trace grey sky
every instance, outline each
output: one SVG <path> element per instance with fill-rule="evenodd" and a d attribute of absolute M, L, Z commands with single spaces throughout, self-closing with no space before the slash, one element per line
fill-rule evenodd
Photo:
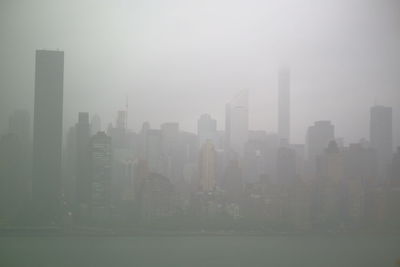
<path fill-rule="evenodd" d="M 263 129 L 275 132 L 277 127 L 277 71 L 281 65 L 290 65 L 292 76 L 292 136 L 295 142 L 304 142 L 305 129 L 316 120 L 329 119 L 335 124 L 338 135 L 351 142 L 368 136 L 369 107 L 376 101 L 380 104 L 393 106 L 395 114 L 395 142 L 400 143 L 400 2 L 396 0 L 305 0 L 279 1 L 231 0 L 195 1 L 173 0 L 169 1 L 153 0 L 130 1 L 126 0 L 38 0 L 34 1 L 0 0 L 0 132 L 4 131 L 8 115 L 16 108 L 33 108 L 34 49 L 58 49 L 65 50 L 64 123 L 66 127 L 76 122 L 78 110 L 97 113 L 102 117 L 104 125 L 115 118 L 117 110 L 125 107 L 125 96 L 129 94 L 129 125 L 136 130 L 146 119 L 155 127 L 166 121 L 179 121 L 183 129 L 195 131 L 197 118 L 203 113 L 209 113 L 218 120 L 218 128 L 222 129 L 225 103 L 240 89 L 248 89 L 250 94 L 250 129 Z"/>

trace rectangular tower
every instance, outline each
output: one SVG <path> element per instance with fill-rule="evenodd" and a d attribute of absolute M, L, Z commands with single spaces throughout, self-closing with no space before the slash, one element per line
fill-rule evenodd
<path fill-rule="evenodd" d="M 371 146 L 375 151 L 377 156 L 378 164 L 378 175 L 382 178 L 386 178 L 388 173 L 388 169 L 393 155 L 393 137 L 392 114 L 392 107 L 377 106 L 373 106 L 370 111 L 370 138 Z"/>
<path fill-rule="evenodd" d="M 35 207 L 35 213 L 42 223 L 56 223 L 60 217 L 60 197 L 61 171 L 62 137 L 63 101 L 63 83 L 64 61 L 64 52 L 58 51 L 38 50 L 36 53 L 35 78 L 34 107 L 34 127 L 33 150 L 33 170 L 32 195 Z"/>
<path fill-rule="evenodd" d="M 238 93 L 226 106 L 226 137 L 227 147 L 235 156 L 233 157 L 240 158 L 243 154 L 245 145 L 248 140 L 248 127 L 249 123 L 248 118 L 249 111 L 248 96 L 248 90 L 243 90 Z"/>
<path fill-rule="evenodd" d="M 287 69 L 280 69 L 278 77 L 278 93 L 279 101 L 278 124 L 278 130 L 279 138 L 285 142 L 290 143 L 290 71 Z"/>
<path fill-rule="evenodd" d="M 90 135 L 89 112 L 79 112 L 78 117 L 78 122 L 75 127 L 76 131 L 76 194 L 77 192 L 76 199 L 79 205 L 89 204 L 91 191 L 90 156 L 89 143 L 90 145 Z"/>

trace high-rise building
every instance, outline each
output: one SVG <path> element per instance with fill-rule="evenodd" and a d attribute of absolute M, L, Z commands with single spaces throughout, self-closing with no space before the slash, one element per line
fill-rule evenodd
<path fill-rule="evenodd" d="M 307 149 L 307 159 L 314 164 L 317 156 L 321 155 L 328 146 L 329 142 L 335 140 L 335 130 L 333 126 L 330 121 L 317 121 L 314 125 L 309 127 L 307 133 L 306 141 Z"/>
<path fill-rule="evenodd" d="M 127 111 L 123 110 L 119 110 L 121 111 L 118 111 L 116 123 L 116 128 L 122 129 L 126 129 L 127 127 Z"/>
<path fill-rule="evenodd" d="M 362 181 L 364 185 L 369 187 L 376 186 L 377 178 L 377 163 L 376 154 L 373 149 L 363 145 L 362 143 L 355 143 L 353 144 L 349 144 L 344 153 L 344 164 L 345 168 L 346 180 L 358 180 Z"/>
<path fill-rule="evenodd" d="M 203 192 L 209 192 L 214 190 L 216 185 L 216 177 L 217 165 L 216 167 L 217 159 L 217 155 L 213 144 L 208 141 L 202 147 L 200 152 L 199 163 L 199 180 L 200 190 Z"/>
<path fill-rule="evenodd" d="M 163 149 L 163 153 L 166 155 L 171 155 L 176 148 L 178 144 L 179 138 L 179 124 L 174 122 L 170 122 L 168 123 L 163 123 L 161 126 L 162 143 Z"/>
<path fill-rule="evenodd" d="M 175 184 L 183 178 L 182 174 L 183 154 L 180 144 L 180 135 L 179 124 L 175 122 L 170 122 L 161 124 L 162 143 L 164 159 L 165 167 L 165 171 L 164 175 L 169 179 L 171 183 Z"/>
<path fill-rule="evenodd" d="M 101 121 L 101 119 L 99 115 L 96 114 L 92 117 L 90 125 L 91 131 L 91 135 L 95 135 L 98 132 L 102 130 Z"/>
<path fill-rule="evenodd" d="M 292 148 L 283 146 L 278 149 L 277 158 L 277 179 L 280 184 L 293 184 L 296 180 L 297 176 L 296 169 L 296 153 Z"/>
<path fill-rule="evenodd" d="M 37 218 L 43 223 L 58 223 L 60 216 L 60 199 L 61 195 L 60 191 L 61 175 L 62 137 L 63 107 L 63 84 L 64 62 L 64 52 L 58 51 L 38 50 L 36 53 L 34 111 L 34 127 L 33 150 L 33 170 L 32 193 Z"/>
<path fill-rule="evenodd" d="M 111 204 L 110 202 L 111 198 L 111 177 L 112 157 L 111 138 L 104 132 L 99 132 L 91 138 L 90 143 L 91 167 L 91 202 L 92 216 L 95 221 L 103 221 L 109 219 Z"/>
<path fill-rule="evenodd" d="M 148 122 L 144 122 L 142 125 L 142 127 L 139 133 L 139 139 L 138 143 L 139 149 L 139 158 L 145 160 L 143 159 L 147 159 L 147 140 L 148 130 L 150 129 L 150 125 Z"/>
<path fill-rule="evenodd" d="M 163 153 L 162 139 L 162 135 L 161 130 L 152 129 L 148 129 L 147 131 L 146 129 L 146 158 L 148 165 L 149 171 L 157 173 L 164 174 L 166 173 L 165 168 L 165 157 Z"/>
<path fill-rule="evenodd" d="M 21 208 L 25 200 L 26 192 L 25 182 L 23 178 L 22 168 L 23 164 L 21 146 L 18 136 L 12 133 L 10 133 L 0 137 L 0 221 L 6 222 L 14 220 Z"/>
<path fill-rule="evenodd" d="M 316 218 L 316 223 L 322 226 L 332 225 L 342 221 L 344 213 L 343 201 L 344 191 L 343 184 L 345 176 L 344 173 L 344 154 L 338 147 L 336 142 L 332 140 L 324 151 L 322 155 L 319 155 L 317 162 L 317 169 L 318 177 L 316 185 L 317 186 L 316 195 L 317 193 L 316 202 L 316 208 L 318 216 Z"/>
<path fill-rule="evenodd" d="M 239 202 L 243 192 L 242 170 L 237 160 L 232 160 L 228 162 L 225 171 L 222 186 L 225 192 L 226 192 L 226 196 L 228 200 L 229 201 L 238 203 Z"/>
<path fill-rule="evenodd" d="M 392 119 L 392 107 L 377 106 L 373 106 L 370 111 L 370 137 L 371 147 L 376 151 L 378 162 L 378 173 L 379 177 L 384 178 L 388 177 L 388 169 L 391 162 L 393 151 L 392 143 L 393 138 Z"/>
<path fill-rule="evenodd" d="M 398 147 L 396 152 L 393 157 L 391 167 L 391 184 L 397 187 L 400 187 L 400 147 Z"/>
<path fill-rule="evenodd" d="M 278 124 L 278 133 L 281 140 L 283 139 L 288 143 L 290 143 L 290 73 L 289 69 L 280 69 L 278 77 L 278 91 L 279 101 Z"/>
<path fill-rule="evenodd" d="M 117 114 L 116 122 L 115 123 L 115 127 L 109 126 L 108 130 L 108 134 L 111 136 L 113 149 L 123 149 L 128 147 L 127 128 L 127 112 L 124 110 L 120 110 Z"/>
<path fill-rule="evenodd" d="M 207 140 L 209 140 L 215 145 L 217 145 L 217 121 L 214 119 L 208 114 L 202 114 L 198 120 L 197 122 L 197 126 L 198 142 L 200 148 Z"/>
<path fill-rule="evenodd" d="M 248 108 L 248 91 L 244 90 L 234 97 L 226 106 L 226 138 L 227 150 L 232 150 L 237 157 L 243 155 L 244 147 L 245 144 L 248 140 L 248 117 L 249 113 Z"/>
<path fill-rule="evenodd" d="M 266 152 L 266 146 L 267 146 L 265 141 L 257 140 L 252 139 L 247 142 L 245 146 L 243 160 L 242 164 L 243 174 L 243 183 L 254 183 L 259 181 L 261 175 L 266 174 L 267 161 L 265 156 Z M 231 161 L 229 164 L 235 161 Z"/>
<path fill-rule="evenodd" d="M 63 175 L 62 186 L 66 201 L 69 203 L 76 203 L 77 197 L 76 174 L 77 160 L 76 158 L 77 154 L 76 133 L 76 129 L 75 125 L 69 127 L 65 134 L 65 146 L 63 150 Z"/>
<path fill-rule="evenodd" d="M 9 128 L 8 132 L 17 136 L 21 151 L 21 161 L 22 161 L 20 166 L 23 183 L 23 190 L 26 198 L 30 198 L 31 189 L 31 185 L 32 179 L 31 180 L 32 168 L 32 148 L 31 129 L 30 124 L 31 124 L 29 111 L 25 110 L 17 110 L 12 113 L 9 119 Z"/>
<path fill-rule="evenodd" d="M 90 134 L 89 113 L 85 112 L 79 112 L 78 117 L 78 122 L 75 127 L 76 133 L 76 193 L 76 199 L 79 205 L 87 205 L 90 203 L 91 193 L 91 185 L 90 162 L 90 152 L 89 148 L 90 140 Z"/>
<path fill-rule="evenodd" d="M 164 176 L 157 173 L 149 173 L 145 180 L 144 178 L 141 193 L 140 208 L 141 216 L 141 220 L 146 222 L 163 219 L 161 218 L 172 216 L 175 212 L 175 199 L 174 188 L 172 184 L 167 177 Z"/>
<path fill-rule="evenodd" d="M 31 142 L 30 121 L 30 115 L 28 111 L 26 110 L 15 110 L 9 119 L 9 133 L 12 133 L 17 135 L 19 140 L 20 140 L 21 145 L 24 146 L 28 147 L 30 142 Z"/>

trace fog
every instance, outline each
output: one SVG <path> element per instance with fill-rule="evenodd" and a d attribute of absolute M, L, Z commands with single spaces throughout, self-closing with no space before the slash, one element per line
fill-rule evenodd
<path fill-rule="evenodd" d="M 163 1 L 159 0 L 0 0 L 0 266 L 352 266 L 391 266 L 399 263 L 400 216 L 400 0 L 272 0 L 268 1 L 244 0 Z"/>
<path fill-rule="evenodd" d="M 328 1 L 237 1 L 177 1 L 105 1 L 43 1 L 20 1 L 2 0 L 0 4 L 0 35 L 1 41 L 0 58 L 0 131 L 5 132 L 9 114 L 16 108 L 33 109 L 34 57 L 36 49 L 59 49 L 65 51 L 64 98 L 64 129 L 76 123 L 78 110 L 100 114 L 104 125 L 115 120 L 116 111 L 125 108 L 126 96 L 129 97 L 129 127 L 137 131 L 145 120 L 155 127 L 166 121 L 178 121 L 182 129 L 195 131 L 197 118 L 203 113 L 209 113 L 218 120 L 218 129 L 224 130 L 224 105 L 241 89 L 249 90 L 250 128 L 277 132 L 277 71 L 283 65 L 291 68 L 292 139 L 303 144 L 307 127 L 317 120 L 331 120 L 336 126 L 337 135 L 352 143 L 368 136 L 368 109 L 375 103 L 393 107 L 395 122 L 395 144 L 399 144 L 400 72 L 400 4 L 395 0 L 373 1 L 350 0 Z"/>

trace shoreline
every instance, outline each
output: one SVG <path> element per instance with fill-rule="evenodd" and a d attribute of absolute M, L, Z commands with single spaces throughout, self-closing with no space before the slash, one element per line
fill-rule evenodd
<path fill-rule="evenodd" d="M 352 231 L 244 231 L 228 231 L 220 230 L 216 231 L 198 230 L 187 231 L 167 230 L 130 229 L 116 228 L 117 229 L 81 227 L 72 228 L 52 227 L 40 227 L 36 228 L 32 227 L 24 227 L 22 228 L 0 228 L 0 238 L 5 237 L 142 237 L 162 237 L 207 236 L 257 236 L 261 237 L 268 236 L 400 236 L 400 232 L 386 231 L 368 231 L 364 230 Z"/>

